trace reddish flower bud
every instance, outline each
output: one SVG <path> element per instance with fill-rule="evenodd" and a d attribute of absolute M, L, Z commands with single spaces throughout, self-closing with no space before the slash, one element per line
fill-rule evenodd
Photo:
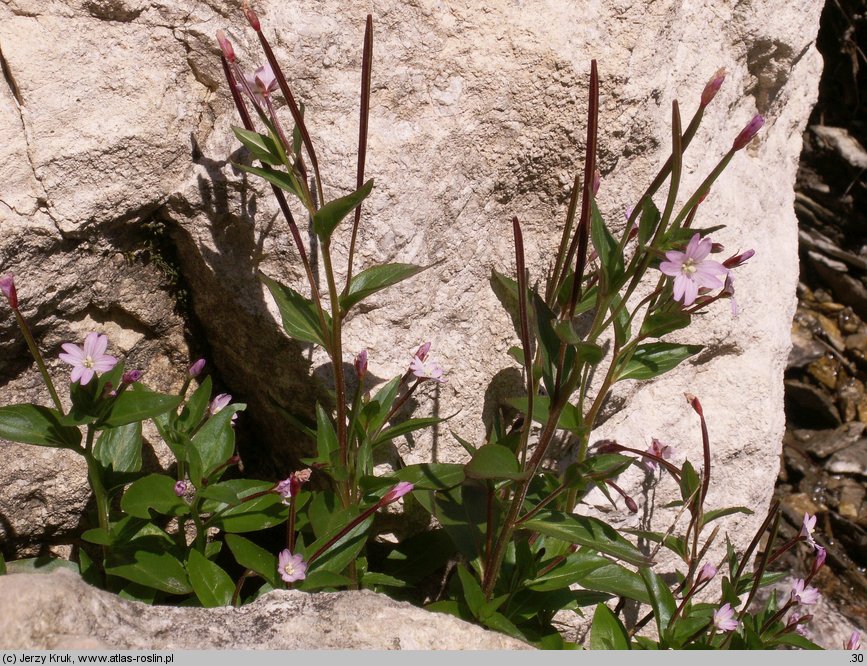
<path fill-rule="evenodd" d="M 254 10 L 249 6 L 248 0 L 244 0 L 242 7 L 245 15 L 252 28 L 257 32 L 260 32 L 261 30 L 260 22 L 258 17 Z"/>
<path fill-rule="evenodd" d="M 708 82 L 703 90 L 700 103 L 701 107 L 705 107 L 710 103 L 717 93 L 721 86 L 725 78 L 726 73 L 725 68 L 720 68 Z"/>
<path fill-rule="evenodd" d="M 412 483 L 406 482 L 400 482 L 385 494 L 379 503 L 381 507 L 394 502 L 408 493 L 412 491 L 414 487 Z"/>
<path fill-rule="evenodd" d="M 812 566 L 811 576 L 815 576 L 819 570 L 824 564 L 826 559 L 827 553 L 826 549 L 820 546 L 816 545 L 816 556 Z"/>
<path fill-rule="evenodd" d="M 236 58 L 232 45 L 226 37 L 224 31 L 218 29 L 216 36 L 224 57 L 228 62 L 233 63 L 235 62 Z"/>
<path fill-rule="evenodd" d="M 126 384 L 131 384 L 136 382 L 140 380 L 143 375 L 142 371 L 137 369 L 124 372 L 122 376 L 122 382 Z"/>
<path fill-rule="evenodd" d="M 362 381 L 367 372 L 368 364 L 368 353 L 366 349 L 363 349 L 357 356 L 354 363 L 357 376 L 360 382 Z"/>
<path fill-rule="evenodd" d="M 709 581 L 715 576 L 717 572 L 717 568 L 710 563 L 706 563 L 700 570 L 697 575 L 696 584 L 701 584 Z"/>
<path fill-rule="evenodd" d="M 610 440 L 604 439 L 597 442 L 596 447 L 597 452 L 605 454 L 610 453 L 616 453 L 622 451 L 623 447 L 614 440 Z"/>
<path fill-rule="evenodd" d="M 727 269 L 735 268 L 741 265 L 751 258 L 756 252 L 751 249 L 739 254 L 735 255 L 724 261 L 723 264 Z"/>
<path fill-rule="evenodd" d="M 10 274 L 0 277 L 0 290 L 6 297 L 12 309 L 17 311 L 18 305 L 17 293 L 14 282 L 14 277 L 11 273 Z"/>
<path fill-rule="evenodd" d="M 745 147 L 753 138 L 764 125 L 764 120 L 762 116 L 757 114 L 738 135 L 735 139 L 732 146 L 732 151 L 738 151 Z"/>
<path fill-rule="evenodd" d="M 724 250 L 724 246 L 719 243 L 716 242 L 712 243 L 710 252 L 716 254 L 714 253 L 719 253 L 723 251 Z"/>
<path fill-rule="evenodd" d="M 432 344 L 430 341 L 421 345 L 416 352 L 414 356 L 423 362 L 427 357 L 431 348 Z"/>
<path fill-rule="evenodd" d="M 600 188 L 601 184 L 601 173 L 597 168 L 594 172 L 591 189 L 593 196 L 596 196 Z"/>

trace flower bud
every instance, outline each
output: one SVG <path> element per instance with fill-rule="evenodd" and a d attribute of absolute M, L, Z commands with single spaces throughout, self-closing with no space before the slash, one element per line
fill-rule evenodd
<path fill-rule="evenodd" d="M 711 248 L 710 252 L 713 254 L 719 253 L 723 251 L 724 247 L 721 243 L 713 242 L 711 246 Z"/>
<path fill-rule="evenodd" d="M 363 349 L 357 356 L 354 363 L 357 376 L 360 383 L 366 374 L 368 366 L 368 353 L 366 349 Z"/>
<path fill-rule="evenodd" d="M 708 82 L 702 92 L 700 105 L 703 109 L 705 107 L 710 103 L 717 93 L 721 86 L 725 78 L 726 73 L 725 68 L 720 68 Z"/>
<path fill-rule="evenodd" d="M 200 358 L 191 365 L 188 370 L 190 377 L 194 378 L 198 377 L 201 373 L 206 364 L 206 360 L 204 358 Z"/>
<path fill-rule="evenodd" d="M 820 546 L 816 545 L 816 555 L 812 566 L 811 577 L 816 575 L 819 570 L 824 564 L 826 559 L 827 553 L 826 549 Z"/>
<path fill-rule="evenodd" d="M 738 151 L 745 147 L 753 138 L 763 126 L 765 121 L 762 116 L 757 114 L 738 135 L 735 139 L 732 146 L 732 151 Z"/>
<path fill-rule="evenodd" d="M 186 480 L 178 480 L 174 486 L 174 492 L 178 497 L 182 497 L 186 494 L 188 486 Z"/>
<path fill-rule="evenodd" d="M 751 249 L 733 256 L 723 262 L 723 266 L 730 269 L 738 267 L 755 255 L 755 251 Z"/>
<path fill-rule="evenodd" d="M 418 349 L 415 354 L 416 358 L 423 362 L 428 355 L 432 345 L 430 341 L 421 345 Z"/>
<path fill-rule="evenodd" d="M 248 0 L 244 0 L 243 5 L 243 9 L 245 16 L 253 29 L 257 32 L 260 32 L 261 30 L 260 22 L 258 17 L 254 10 L 249 6 Z"/>
<path fill-rule="evenodd" d="M 122 376 L 122 382 L 125 384 L 131 384 L 139 381 L 143 375 L 143 371 L 136 369 L 124 372 Z"/>
<path fill-rule="evenodd" d="M 715 576 L 717 572 L 717 568 L 710 563 L 706 563 L 699 571 L 697 576 L 696 585 L 708 582 Z"/>
<path fill-rule="evenodd" d="M 600 188 L 601 184 L 601 173 L 597 168 L 594 172 L 593 177 L 591 189 L 592 189 L 592 193 L 595 198 Z"/>
<path fill-rule="evenodd" d="M 17 293 L 14 282 L 14 275 L 9 274 L 4 276 L 0 277 L 0 290 L 6 297 L 12 309 L 17 311 L 18 305 Z"/>
<path fill-rule="evenodd" d="M 602 454 L 622 452 L 623 447 L 614 440 L 603 439 L 596 443 L 596 448 L 597 452 Z"/>
<path fill-rule="evenodd" d="M 844 650 L 854 651 L 860 649 L 860 631 L 853 631 L 853 632 L 848 640 L 844 645 Z"/>
<path fill-rule="evenodd" d="M 400 482 L 385 494 L 379 503 L 381 507 L 394 502 L 408 493 L 412 491 L 414 487 L 412 483 L 406 482 Z"/>
<path fill-rule="evenodd" d="M 232 45 L 228 40 L 223 30 L 217 30 L 216 36 L 224 57 L 228 62 L 233 63 L 235 62 L 236 58 Z"/>

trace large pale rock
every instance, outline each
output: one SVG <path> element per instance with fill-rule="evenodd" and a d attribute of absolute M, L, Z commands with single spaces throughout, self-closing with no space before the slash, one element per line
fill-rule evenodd
<path fill-rule="evenodd" d="M 558 239 L 572 176 L 581 166 L 589 59 L 598 58 L 601 81 L 600 206 L 615 228 L 667 155 L 671 100 L 679 96 L 684 117 L 690 117 L 706 80 L 722 65 L 730 72 L 686 158 L 682 199 L 689 195 L 757 110 L 768 119 L 759 139 L 737 156 L 701 208 L 697 226 L 730 225 L 713 237 L 731 251 L 753 247 L 758 255 L 736 275 L 741 315 L 734 320 L 722 302 L 676 339 L 708 345 L 705 352 L 658 382 L 621 389 L 601 433 L 642 449 L 656 435 L 696 462 L 701 459 L 698 426 L 681 395 L 686 390 L 701 397 L 710 424 L 715 478 L 709 504 L 767 507 L 776 474 L 783 423 L 782 385 L 797 278 L 796 231 L 792 189 L 802 133 L 815 93 L 821 62 L 813 46 L 821 4 L 704 2 L 494 3 L 416 1 L 381 5 L 374 16 L 375 56 L 367 173 L 377 184 L 364 209 L 357 265 L 400 260 L 435 266 L 412 281 L 376 296 L 348 321 L 345 364 L 362 348 L 370 349 L 371 371 L 384 378 L 404 371 L 417 344 L 432 338 L 435 356 L 448 370 L 449 384 L 419 396 L 419 412 L 458 413 L 436 436 L 399 446 L 405 461 L 454 460 L 464 455 L 447 431 L 478 441 L 500 399 L 517 391 L 517 368 L 504 354 L 517 339 L 487 282 L 492 268 L 514 272 L 510 218 L 522 219 L 533 279 L 542 280 Z M 282 336 L 274 321 L 274 308 L 256 278 L 256 271 L 300 285 L 300 266 L 268 191 L 228 163 L 247 159 L 228 129 L 237 122 L 221 76 L 213 32 L 224 27 L 249 69 L 262 61 L 235 3 L 194 0 L 4 0 L 0 5 L 0 49 L 7 86 L 0 85 L 0 134 L 7 149 L 0 158 L 0 271 L 14 271 L 43 345 L 53 355 L 88 312 L 96 323 L 144 335 L 128 352 L 142 359 L 170 359 L 146 375 L 151 384 L 164 389 L 180 381 L 187 349 L 179 331 L 186 322 L 231 392 L 251 404 L 240 425 L 253 430 L 256 444 L 242 452 L 253 471 L 286 470 L 303 446 L 282 423 L 278 403 L 309 413 L 318 391 L 308 379 L 308 363 L 321 374 L 324 359 Z M 368 2 L 263 0 L 255 5 L 305 108 L 331 197 L 353 185 L 362 26 Z M 132 264 L 129 288 L 96 301 L 91 292 L 118 279 L 117 253 L 135 253 L 156 221 L 168 241 L 153 250 L 184 280 L 189 308 L 172 315 L 169 286 L 153 265 Z M 10 360 L 0 371 L 13 388 L 3 401 L 27 399 L 39 386 L 4 308 L 0 342 Z M 2 505 L 13 534 L 68 533 L 71 516 L 43 511 L 41 526 Z M 743 546 L 760 516 L 732 519 L 735 543 Z M 0 472 L 3 493 L 26 451 L 17 449 Z M 345 226 L 336 235 L 334 253 L 341 267 L 349 238 Z M 670 517 L 652 515 L 648 506 L 643 521 L 663 529 Z M 154 303 L 131 321 L 125 314 L 151 297 Z M 641 477 L 637 470 L 626 485 L 639 494 Z M 62 501 L 44 490 L 45 507 Z M 68 472 L 83 493 L 80 473 Z"/>
<path fill-rule="evenodd" d="M 0 644 L 5 649 L 163 649 L 174 650 L 245 649 L 288 650 L 351 649 L 400 650 L 530 649 L 527 644 L 449 616 L 430 612 L 369 591 L 310 594 L 296 591 L 274 591 L 241 608 L 205 609 L 151 606 L 123 599 L 87 585 L 75 574 L 64 569 L 48 574 L 12 574 L 0 577 Z"/>

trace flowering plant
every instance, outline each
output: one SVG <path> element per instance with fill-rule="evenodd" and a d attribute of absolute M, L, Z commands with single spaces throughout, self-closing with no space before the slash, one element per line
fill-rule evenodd
<path fill-rule="evenodd" d="M 364 202 L 374 186 L 365 176 L 372 53 L 372 20 L 367 18 L 362 60 L 361 109 L 355 190 L 327 201 L 307 118 L 295 99 L 254 11 L 245 5 L 245 16 L 259 39 L 267 62 L 250 74 L 242 69 L 224 32 L 217 32 L 223 70 L 242 125 L 232 130 L 259 166 L 240 162 L 237 167 L 271 185 L 307 279 L 307 295 L 268 276 L 259 276 L 277 304 L 285 333 L 301 343 L 320 346 L 332 361 L 333 401 L 317 405 L 315 423 L 294 422 L 316 445 L 316 454 L 301 461 L 306 466 L 278 482 L 222 478 L 237 463 L 233 422 L 245 406 L 224 393 L 215 396 L 201 360 L 193 364 L 178 395 L 153 393 L 108 352 L 108 338 L 91 332 L 82 347 L 66 344 L 61 359 L 72 365 L 69 411 L 65 411 L 20 311 L 12 277 L 0 278 L 0 284 L 44 377 L 55 407 L 20 405 L 0 408 L 0 438 L 71 449 L 85 457 L 97 507 L 95 522 L 82 538 L 98 547 L 96 562 L 82 549 L 78 566 L 88 579 L 144 601 L 178 599 L 207 606 L 241 603 L 284 584 L 303 590 L 361 588 L 384 590 L 547 648 L 575 648 L 556 628 L 556 615 L 593 608 L 590 645 L 595 648 L 721 648 L 816 647 L 798 632 L 810 616 L 798 614 L 818 598 L 809 582 L 824 562 L 824 552 L 812 538 L 813 518 L 806 516 L 801 534 L 785 544 L 775 544 L 780 513 L 774 505 L 745 553 L 737 553 L 728 538 L 722 561 L 707 561 L 720 529 L 708 525 L 745 507 L 706 508 L 712 458 L 708 429 L 699 398 L 686 396 L 701 423 L 703 460 L 698 469 L 689 461 L 673 464 L 674 447 L 655 438 L 647 451 L 592 437 L 610 388 L 622 380 L 653 380 L 703 349 L 663 339 L 705 313 L 718 299 L 730 299 L 735 314 L 733 270 L 752 256 L 752 249 L 719 262 L 708 257 L 723 250 L 709 238 L 715 230 L 694 227 L 700 205 L 725 167 L 763 126 L 756 115 L 685 203 L 678 205 L 683 156 L 725 76 L 718 71 L 702 92 L 697 110 L 684 130 L 677 101 L 672 104 L 672 153 L 631 211 L 619 236 L 604 220 L 595 201 L 602 181 L 596 168 L 599 80 L 592 61 L 583 177 L 576 176 L 560 240 L 543 283 L 534 283 L 526 266 L 521 221 L 512 219 L 516 274 L 492 270 L 491 286 L 512 320 L 519 343 L 509 353 L 523 370 L 524 390 L 509 401 L 518 418 L 499 415 L 491 432 L 481 444 L 457 436 L 470 461 L 410 465 L 385 476 L 373 474 L 377 452 L 395 439 L 444 421 L 436 416 L 395 420 L 420 385 L 446 382 L 443 369 L 430 358 L 430 342 L 419 347 L 403 373 L 371 391 L 366 349 L 356 353 L 353 379 L 344 372 L 343 323 L 351 311 L 369 296 L 418 274 L 427 267 L 394 263 L 355 269 L 355 247 Z M 635 514 L 639 506 L 618 483 L 618 477 L 634 464 L 650 475 L 669 474 L 680 490 L 678 517 L 666 532 L 617 529 L 579 508 L 594 488 Z M 773 594 L 762 608 L 751 607 L 758 589 L 780 578 L 767 572 L 767 565 L 801 541 L 817 549 L 813 570 L 780 604 Z M 397 500 L 431 515 L 431 527 L 393 543 L 377 542 L 376 513 Z M 174 475 L 141 473 L 141 423 L 150 418 L 176 459 Z M 321 294 L 311 257 L 293 213 L 293 205 L 306 215 L 323 264 L 327 294 Z M 241 535 L 285 524 L 285 546 L 276 553 Z M 342 281 L 332 241 L 336 229 L 352 219 Z M 671 584 L 654 569 L 662 547 L 680 561 Z M 620 613 L 627 601 L 643 605 L 648 611 L 628 628 Z M 563 441 L 573 446 L 571 464 L 550 465 L 551 452 Z M 275 94 L 279 91 L 295 127 L 287 132 Z M 722 569 L 719 600 L 708 603 L 708 588 Z M 654 640 L 640 632 L 652 619 L 657 627 Z M 665 183 L 668 191 L 661 209 L 653 200 Z M 220 553 L 224 543 L 236 562 L 227 566 Z M 442 581 L 438 592 L 425 594 L 433 576 Z M 657 545 L 641 549 L 634 539 Z"/>

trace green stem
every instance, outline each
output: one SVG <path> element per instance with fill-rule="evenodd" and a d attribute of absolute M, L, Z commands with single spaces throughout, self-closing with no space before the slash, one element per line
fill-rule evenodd
<path fill-rule="evenodd" d="M 14 311 L 17 323 L 27 343 L 29 350 L 35 361 L 57 410 L 63 415 L 64 411 L 60 400 L 47 369 L 42 356 L 36 344 L 30 329 L 17 307 Z"/>
<path fill-rule="evenodd" d="M 87 462 L 89 483 L 94 494 L 96 504 L 99 527 L 107 531 L 109 527 L 109 508 L 108 497 L 102 479 L 102 470 L 92 451 L 95 432 L 92 427 L 88 426 L 87 430 L 85 448 L 83 454 Z"/>

